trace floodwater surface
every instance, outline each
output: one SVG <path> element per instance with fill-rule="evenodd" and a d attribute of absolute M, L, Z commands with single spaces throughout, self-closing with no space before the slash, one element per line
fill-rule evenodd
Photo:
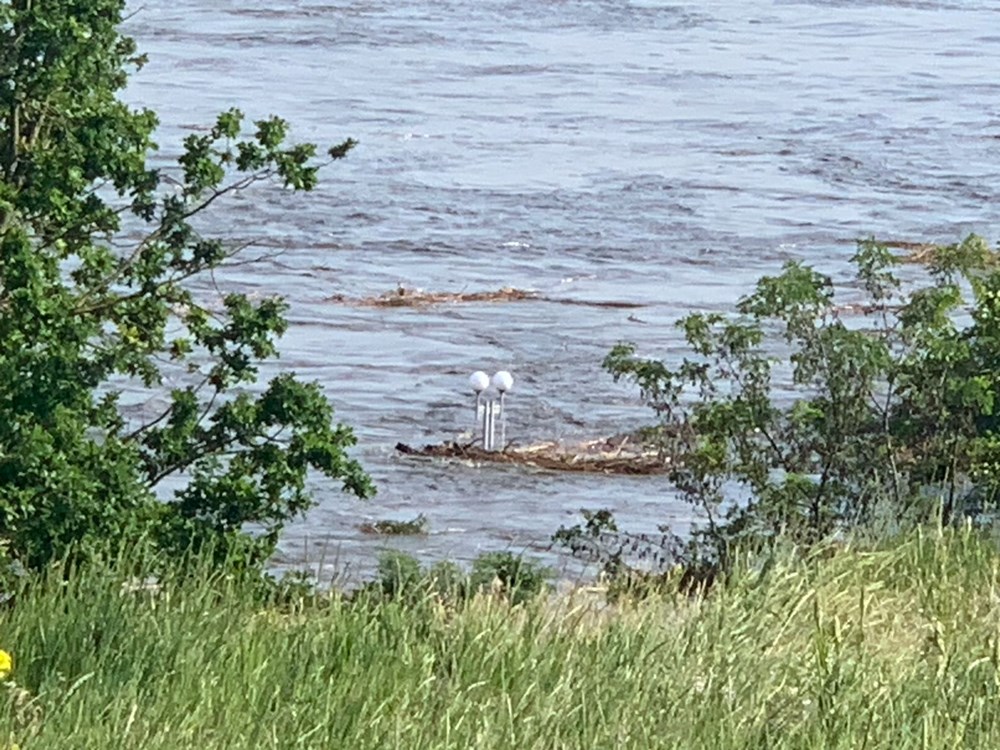
<path fill-rule="evenodd" d="M 379 497 L 364 504 L 317 483 L 320 505 L 285 535 L 280 560 L 368 570 L 385 543 L 425 556 L 464 559 L 498 548 L 543 552 L 559 525 L 576 522 L 579 508 L 613 508 L 624 526 L 645 531 L 667 522 L 683 533 L 693 517 L 662 479 L 551 474 L 514 468 L 419 461 L 395 455 L 394 444 L 436 442 L 468 433 L 474 413 L 466 378 L 473 369 L 510 369 L 516 382 L 508 400 L 509 436 L 524 441 L 585 438 L 629 429 L 648 417 L 634 390 L 611 381 L 599 364 L 617 340 L 634 340 L 645 354 L 670 357 L 682 352 L 672 321 L 691 310 L 728 309 L 762 273 L 776 272 L 787 259 L 804 259 L 844 279 L 856 237 L 952 242 L 973 231 L 994 240 L 1000 212 L 1000 6 L 995 2 L 704 0 L 698 2 L 409 0 L 377 2 L 147 0 L 126 25 L 152 60 L 127 91 L 129 101 L 159 111 L 161 159 L 176 157 L 182 137 L 211 123 L 218 112 L 237 105 L 253 119 L 277 113 L 292 122 L 294 137 L 327 145 L 355 136 L 360 147 L 324 172 L 321 188 L 306 197 L 274 191 L 232 201 L 215 214 L 212 231 L 282 251 L 278 258 L 229 274 L 230 283 L 265 294 L 280 293 L 291 303 L 291 329 L 282 342 L 281 366 L 323 383 L 341 418 L 356 428 L 359 456 L 379 484 Z M 378 295 L 398 286 L 464 293 L 513 286 L 572 301 L 641 303 L 636 309 L 530 301 L 409 308 L 353 308 L 329 302 L 331 295 Z M 420 513 L 430 520 L 430 536 L 388 541 L 363 535 L 358 524 L 382 518 L 409 519 Z"/>

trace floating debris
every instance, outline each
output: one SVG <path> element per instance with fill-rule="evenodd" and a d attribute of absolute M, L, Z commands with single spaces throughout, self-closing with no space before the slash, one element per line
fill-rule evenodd
<path fill-rule="evenodd" d="M 359 528 L 362 533 L 369 534 L 402 536 L 407 535 L 426 535 L 430 527 L 425 515 L 421 514 L 408 521 L 382 520 L 360 524 Z"/>
<path fill-rule="evenodd" d="M 859 303 L 846 303 L 836 305 L 831 308 L 833 313 L 839 315 L 858 315 L 867 316 L 881 311 L 892 312 L 894 313 L 901 309 L 901 305 L 896 304 L 894 305 L 886 304 L 878 305 Z"/>
<path fill-rule="evenodd" d="M 400 285 L 395 290 L 376 296 L 355 298 L 342 294 L 333 295 L 326 300 L 335 303 L 363 307 L 424 307 L 448 304 L 487 303 L 503 303 L 523 301 L 539 301 L 559 304 L 618 309 L 632 309 L 645 307 L 645 304 L 619 301 L 589 301 L 564 298 L 553 298 L 544 296 L 535 291 L 506 287 L 491 291 L 465 292 L 429 292 Z"/>
<path fill-rule="evenodd" d="M 647 305 L 643 303 L 620 301 L 597 301 L 583 300 L 568 298 L 560 298 L 540 297 L 542 301 L 559 304 L 602 308 L 619 309 L 637 309 L 647 307 Z"/>
<path fill-rule="evenodd" d="M 666 473 L 670 468 L 670 459 L 657 450 L 648 448 L 633 436 L 625 435 L 586 441 L 569 445 L 553 441 L 521 447 L 508 446 L 503 450 L 487 451 L 475 443 L 465 444 L 455 442 L 427 445 L 422 448 L 416 448 L 398 442 L 395 449 L 404 455 L 434 458 L 445 458 L 519 465 L 548 470 L 615 475 L 649 475 Z"/>
<path fill-rule="evenodd" d="M 493 291 L 468 292 L 464 293 L 430 292 L 408 288 L 401 285 L 394 291 L 371 297 L 353 298 L 338 294 L 327 299 L 329 301 L 358 306 L 389 307 L 419 307 L 442 304 L 488 302 L 509 302 L 540 299 L 538 293 L 531 291 L 506 287 Z"/>
<path fill-rule="evenodd" d="M 944 245 L 931 243 L 904 241 L 886 241 L 878 243 L 888 248 L 902 250 L 903 254 L 894 256 L 901 262 L 906 263 L 929 265 L 938 262 L 942 253 L 949 254 L 957 252 L 969 259 L 974 260 L 984 268 L 993 268 L 1000 265 L 1000 253 L 977 238 L 971 238 L 956 245 Z"/>
<path fill-rule="evenodd" d="M 898 240 L 900 241 L 890 241 L 878 242 L 886 248 L 902 250 L 905 252 L 896 256 L 901 262 L 923 264 L 931 262 L 941 247 L 933 243 L 906 241 Z"/>

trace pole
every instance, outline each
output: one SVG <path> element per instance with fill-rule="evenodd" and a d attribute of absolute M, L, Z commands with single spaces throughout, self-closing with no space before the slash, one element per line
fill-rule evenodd
<path fill-rule="evenodd" d="M 499 405 L 501 427 L 500 450 L 502 453 L 506 447 L 506 418 L 504 406 L 505 402 L 505 394 L 502 390 L 500 394 Z"/>
<path fill-rule="evenodd" d="M 475 416 L 472 434 L 473 443 L 477 438 L 477 432 L 481 426 L 482 417 L 483 413 L 482 398 L 481 392 L 476 392 L 475 409 Z"/>
<path fill-rule="evenodd" d="M 494 401 L 491 399 L 486 402 L 484 416 L 484 437 L 483 442 L 484 450 L 489 451 L 494 451 Z"/>

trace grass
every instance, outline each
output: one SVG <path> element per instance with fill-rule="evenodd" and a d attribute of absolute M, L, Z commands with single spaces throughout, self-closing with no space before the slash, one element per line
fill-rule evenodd
<path fill-rule="evenodd" d="M 540 599 L 515 608 L 488 596 L 454 607 L 429 598 L 412 606 L 387 601 L 363 607 L 340 599 L 265 608 L 239 583 L 208 574 L 184 585 L 167 583 L 158 591 L 126 591 L 112 570 L 54 577 L 19 594 L 15 605 L 0 611 L 0 647 L 14 653 L 14 684 L 0 685 L 0 740 L 29 748 L 227 748 L 775 748 L 980 748 L 1000 745 L 1000 552 L 972 531 L 917 534 L 880 549 L 832 546 L 805 559 L 789 552 L 763 564 L 748 564 L 705 597 L 673 597 L 612 608 L 587 596 Z"/>

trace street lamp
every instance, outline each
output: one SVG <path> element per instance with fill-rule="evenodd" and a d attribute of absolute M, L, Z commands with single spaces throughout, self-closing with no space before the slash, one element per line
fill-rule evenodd
<path fill-rule="evenodd" d="M 501 451 L 506 447 L 506 419 L 504 411 L 505 395 L 511 388 L 513 384 L 513 376 L 506 370 L 496 372 L 491 379 L 484 371 L 479 370 L 470 374 L 469 383 L 476 396 L 475 408 L 476 412 L 476 428 L 482 427 L 482 446 L 485 451 L 492 451 L 496 450 L 495 439 L 495 419 L 498 410 L 501 422 Z M 491 385 L 499 394 L 499 401 L 489 398 L 484 402 L 483 395 Z"/>
<path fill-rule="evenodd" d="M 505 397 L 506 392 L 510 390 L 513 384 L 513 378 L 509 371 L 502 370 L 495 373 L 491 380 L 492 385 L 497 389 L 500 395 L 499 402 L 499 409 L 501 425 L 501 452 L 506 446 L 506 420 L 504 411 Z"/>
<path fill-rule="evenodd" d="M 482 393 L 490 386 L 490 379 L 486 372 L 479 370 L 471 374 L 469 378 L 469 383 L 476 395 L 475 412 L 475 417 L 473 435 L 475 438 L 475 431 L 478 429 L 481 418 L 482 404 Z"/>

